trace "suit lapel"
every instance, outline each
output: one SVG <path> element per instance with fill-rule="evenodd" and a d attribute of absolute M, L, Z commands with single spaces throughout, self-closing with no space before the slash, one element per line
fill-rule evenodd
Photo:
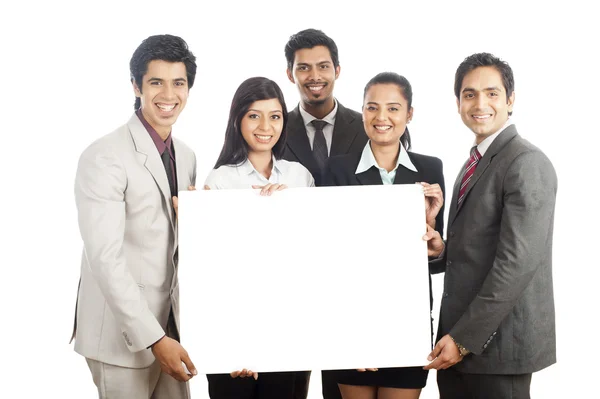
<path fill-rule="evenodd" d="M 143 156 L 145 156 L 144 165 L 153 177 L 162 194 L 163 198 L 167 204 L 167 208 L 172 228 L 175 230 L 174 218 L 169 185 L 165 169 L 156 147 L 149 134 L 135 113 L 128 123 L 128 126 L 133 140 L 136 151 Z"/>
<path fill-rule="evenodd" d="M 306 131 L 302 117 L 297 106 L 294 110 L 289 113 L 288 122 L 288 130 L 287 145 L 294 154 L 300 163 L 309 169 L 311 172 L 317 169 L 316 163 L 315 163 Z"/>
<path fill-rule="evenodd" d="M 361 173 L 355 175 L 357 179 L 361 185 L 383 185 L 379 171 L 376 167 L 372 166 L 372 167 L 365 171 Z"/>
<path fill-rule="evenodd" d="M 421 181 L 421 173 L 411 170 L 400 164 L 398 166 L 394 180 L 394 184 L 413 184 L 416 182 Z M 407 153 L 414 166 L 415 163 L 409 153 Z M 401 151 L 405 151 L 402 147 Z"/>
<path fill-rule="evenodd" d="M 352 124 L 357 122 L 355 117 L 341 104 L 337 102 L 338 108 L 336 115 L 335 123 L 333 132 L 330 156 L 339 155 L 348 153 L 351 145 L 357 134 L 357 129 L 352 129 Z"/>
<path fill-rule="evenodd" d="M 455 183 L 452 202 L 452 206 L 449 218 L 450 222 L 450 226 L 466 202 L 468 195 L 491 164 L 493 159 L 517 134 L 514 124 L 509 126 L 499 135 L 496 138 L 485 153 L 478 165 L 466 189 L 464 199 L 459 207 L 456 206 L 460 183 L 463 175 L 462 171 L 464 170 L 466 163 L 463 166 Z M 452 216 L 452 209 L 457 209 Z"/>

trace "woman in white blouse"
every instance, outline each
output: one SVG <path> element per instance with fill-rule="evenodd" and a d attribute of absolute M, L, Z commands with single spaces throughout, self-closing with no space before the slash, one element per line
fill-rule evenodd
<path fill-rule="evenodd" d="M 238 88 L 232 101 L 223 148 L 214 168 L 209 175 L 205 183 L 210 189 L 253 188 L 263 187 L 262 194 L 270 195 L 274 191 L 287 187 L 305 187 L 314 186 L 314 179 L 308 170 L 298 162 L 291 162 L 281 159 L 285 146 L 287 118 L 287 110 L 281 89 L 275 82 L 263 77 L 255 77 L 246 80 Z"/>
<path fill-rule="evenodd" d="M 253 77 L 243 82 L 234 95 L 232 102 L 222 150 L 214 168 L 205 181 L 204 189 L 261 189 L 261 195 L 270 195 L 274 192 L 289 187 L 311 187 L 315 185 L 313 177 L 307 169 L 299 163 L 282 160 L 285 144 L 288 115 L 282 91 L 275 82 L 263 77 Z M 255 399 L 293 399 L 295 372 L 284 372 L 262 373 L 259 378 L 256 372 L 246 369 L 228 374 L 207 374 L 210 399 L 240 398 Z"/>

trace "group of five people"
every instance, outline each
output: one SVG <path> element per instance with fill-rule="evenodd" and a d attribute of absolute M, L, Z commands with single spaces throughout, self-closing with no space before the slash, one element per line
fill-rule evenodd
<path fill-rule="evenodd" d="M 232 100 L 223 146 L 214 168 L 201 186 L 207 189 L 255 188 L 265 195 L 290 187 L 396 184 L 422 184 L 425 200 L 430 273 L 445 272 L 437 339 L 426 367 L 414 367 L 321 371 L 324 399 L 418 398 L 431 368 L 437 369 L 440 398 L 528 398 L 532 373 L 556 362 L 551 264 L 551 250 L 556 178 L 552 165 L 541 151 L 520 137 L 510 119 L 514 102 L 514 77 L 507 63 L 486 52 L 468 56 L 456 70 L 455 97 L 462 121 L 476 134 L 470 158 L 458 174 L 450 204 L 445 204 L 445 186 L 441 159 L 412 152 L 408 125 L 413 118 L 412 87 L 406 78 L 394 72 L 380 72 L 364 86 L 362 114 L 344 107 L 332 94 L 340 69 L 337 45 L 320 30 L 308 29 L 291 36 L 285 48 L 288 79 L 297 86 L 302 101 L 289 113 L 280 87 L 270 79 L 254 76 L 241 83 Z M 179 343 L 179 314 L 177 268 L 177 191 L 196 186 L 196 162 L 193 150 L 171 135 L 171 128 L 182 111 L 195 78 L 195 58 L 181 38 L 169 35 L 150 36 L 136 50 L 129 65 L 136 98 L 135 113 L 127 124 L 93 143 L 81 156 L 77 172 L 75 192 L 84 247 L 74 332 L 76 351 L 85 356 L 101 398 L 189 398 L 188 380 L 197 373 L 185 349 Z M 208 375 L 210 398 L 307 398 L 310 371 L 259 373 L 245 369 L 226 374 Z M 444 242 L 444 206 L 450 206 L 447 238 Z"/>

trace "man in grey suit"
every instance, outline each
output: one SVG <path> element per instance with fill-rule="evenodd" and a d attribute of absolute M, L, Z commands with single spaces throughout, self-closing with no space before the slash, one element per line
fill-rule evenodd
<path fill-rule="evenodd" d="M 305 29 L 291 36 L 285 47 L 288 79 L 297 87 L 301 99 L 300 104 L 289 113 L 287 128 L 287 140 L 283 158 L 287 160 L 299 162 L 309 170 L 314 178 L 316 187 L 322 185 L 325 164 L 329 156 L 361 152 L 368 141 L 363 125 L 361 114 L 345 107 L 333 97 L 333 89 L 340 72 L 337 44 L 322 31 L 314 29 Z M 333 372 L 322 371 L 322 390 L 324 399 L 341 399 L 341 395 Z M 307 398 L 310 375 L 310 371 L 296 372 L 295 399 L 303 399 Z"/>
<path fill-rule="evenodd" d="M 184 108 L 196 74 L 195 58 L 182 38 L 169 35 L 159 35 L 146 38 L 135 51 L 130 62 L 131 79 L 136 99 L 135 112 L 126 124 L 91 144 L 81 155 L 76 176 L 75 193 L 80 231 L 84 245 L 73 335 L 76 339 L 75 350 L 86 358 L 100 398 L 146 399 L 189 398 L 188 380 L 197 373 L 186 351 L 179 343 L 179 287 L 177 277 L 177 220 L 173 203 L 179 187 L 187 188 L 195 184 L 196 172 L 195 153 L 181 141 L 172 137 L 171 128 Z"/>
<path fill-rule="evenodd" d="M 434 231 L 428 231 L 424 239 L 428 240 L 429 254 L 445 267 L 444 290 L 441 303 L 438 342 L 428 358 L 431 362 L 425 369 L 438 369 L 438 385 L 441 399 L 468 398 L 479 399 L 510 398 L 514 399 L 529 398 L 532 373 L 556 363 L 555 322 L 552 277 L 552 242 L 557 178 L 552 164 L 539 149 L 521 137 L 510 119 L 515 99 L 513 74 L 510 65 L 486 52 L 468 56 L 457 69 L 455 79 L 455 92 L 459 112 L 463 121 L 475 134 L 475 142 L 469 159 L 457 177 L 450 208 L 446 242 Z"/>
<path fill-rule="evenodd" d="M 334 98 L 333 93 L 334 85 L 340 73 L 340 67 L 337 46 L 333 40 L 320 30 L 306 29 L 291 36 L 285 47 L 288 80 L 296 85 L 301 99 L 300 104 L 290 112 L 287 127 L 288 134 L 284 159 L 299 162 L 311 172 L 318 187 L 322 184 L 322 172 L 326 161 L 329 156 L 353 153 L 362 151 L 368 140 L 364 130 L 361 114 L 345 107 Z"/>

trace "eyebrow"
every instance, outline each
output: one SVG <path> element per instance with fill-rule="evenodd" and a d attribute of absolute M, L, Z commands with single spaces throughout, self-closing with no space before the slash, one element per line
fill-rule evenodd
<path fill-rule="evenodd" d="M 493 86 L 494 87 L 489 87 L 485 88 L 482 90 L 480 91 L 502 91 L 499 87 Z M 465 92 L 473 92 L 478 91 L 473 88 L 467 87 L 461 91 L 464 93 Z"/>
<path fill-rule="evenodd" d="M 322 61 L 319 61 L 315 63 L 316 65 L 331 64 L 332 64 L 332 61 L 326 60 Z M 309 66 L 312 64 L 305 62 L 300 62 L 295 65 L 299 66 Z"/>
<path fill-rule="evenodd" d="M 164 79 L 156 77 L 152 77 L 147 80 L 149 82 L 156 81 L 160 82 L 164 81 Z M 173 81 L 178 82 L 184 82 L 188 81 L 184 78 L 180 77 L 180 78 L 173 79 Z"/>
<path fill-rule="evenodd" d="M 262 111 L 254 109 L 249 109 L 248 112 L 254 112 L 261 113 Z M 273 111 L 269 111 L 269 113 L 282 113 L 282 111 L 280 110 L 271 110 Z"/>
<path fill-rule="evenodd" d="M 397 105 L 402 106 L 402 104 L 398 102 L 389 102 L 384 104 L 389 105 Z M 371 101 L 366 103 L 368 104 L 372 104 L 379 105 L 379 103 Z"/>

